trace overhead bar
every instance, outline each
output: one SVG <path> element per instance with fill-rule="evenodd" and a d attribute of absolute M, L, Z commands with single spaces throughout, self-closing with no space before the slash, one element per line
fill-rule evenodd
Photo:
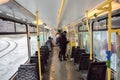
<path fill-rule="evenodd" d="M 57 23 L 56 27 L 58 30 L 58 26 L 60 22 L 61 17 L 63 10 L 65 2 L 65 0 L 62 0 L 61 6 L 58 14 Z"/>
<path fill-rule="evenodd" d="M 106 1 L 97 7 L 97 9 L 103 8 L 104 7 L 113 1 L 115 0 L 106 0 Z"/>

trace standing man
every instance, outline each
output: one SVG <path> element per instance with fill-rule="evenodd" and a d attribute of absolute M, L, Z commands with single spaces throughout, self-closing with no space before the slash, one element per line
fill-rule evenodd
<path fill-rule="evenodd" d="M 60 60 L 61 62 L 63 57 L 63 60 L 66 60 L 66 56 L 65 55 L 67 47 L 67 43 L 68 45 L 69 41 L 67 41 L 67 36 L 66 38 L 67 32 L 65 31 L 61 33 L 60 36 L 59 40 L 60 46 Z"/>

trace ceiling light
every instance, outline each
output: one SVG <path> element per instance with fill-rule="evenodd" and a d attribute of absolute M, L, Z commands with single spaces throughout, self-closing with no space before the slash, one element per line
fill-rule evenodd
<path fill-rule="evenodd" d="M 44 28 L 49 29 L 49 27 L 48 26 L 44 26 Z"/>
<path fill-rule="evenodd" d="M 9 2 L 11 0 L 0 0 L 0 4 L 3 4 Z"/>
<path fill-rule="evenodd" d="M 38 21 L 38 25 L 43 25 L 43 21 L 39 19 Z M 33 21 L 34 24 L 36 24 L 36 21 Z"/>

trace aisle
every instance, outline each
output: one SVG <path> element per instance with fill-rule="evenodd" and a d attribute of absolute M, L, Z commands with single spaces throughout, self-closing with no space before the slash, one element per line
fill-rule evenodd
<path fill-rule="evenodd" d="M 54 47 L 52 59 L 51 62 L 50 73 L 49 77 L 50 75 L 49 79 L 50 78 L 49 80 L 80 80 L 80 72 L 79 72 L 75 70 L 75 66 L 74 66 L 73 62 L 63 61 L 59 61 L 58 56 L 58 47 Z"/>

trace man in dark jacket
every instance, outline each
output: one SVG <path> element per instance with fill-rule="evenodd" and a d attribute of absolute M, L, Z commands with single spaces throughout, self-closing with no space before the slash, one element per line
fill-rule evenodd
<path fill-rule="evenodd" d="M 64 32 L 60 34 L 59 42 L 60 44 L 60 58 L 61 62 L 63 57 L 63 60 L 66 60 L 66 56 L 65 55 L 67 47 L 67 45 L 69 41 L 68 42 L 66 36 L 67 32 L 65 30 Z"/>

